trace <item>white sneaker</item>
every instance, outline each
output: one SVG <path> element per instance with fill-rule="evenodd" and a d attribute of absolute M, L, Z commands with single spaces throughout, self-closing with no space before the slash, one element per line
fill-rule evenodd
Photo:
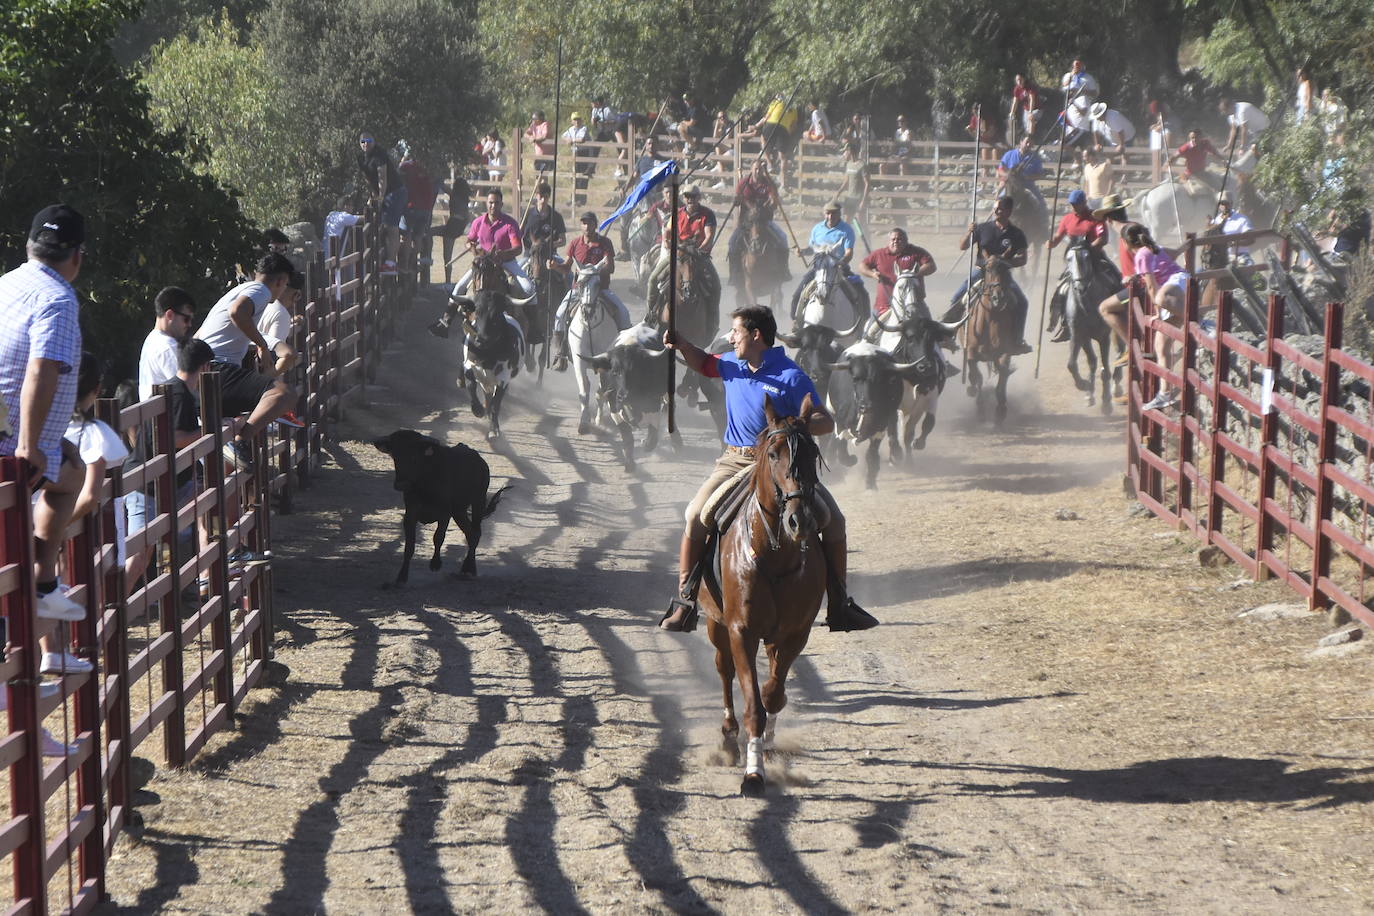
<path fill-rule="evenodd" d="M 78 621 L 84 619 L 86 615 L 86 609 L 69 598 L 63 588 L 59 588 L 45 595 L 38 596 L 36 607 L 36 612 L 39 617 L 64 621 Z"/>
<path fill-rule="evenodd" d="M 56 739 L 46 728 L 42 728 L 40 741 L 42 757 L 64 757 L 75 753 L 80 749 L 77 744 L 67 745 Z"/>
<path fill-rule="evenodd" d="M 1163 410 L 1173 406 L 1178 402 L 1178 392 L 1170 390 L 1166 390 L 1160 392 L 1150 401 L 1143 405 L 1143 409 L 1148 410 Z"/>
<path fill-rule="evenodd" d="M 62 685 L 60 681 L 45 681 L 40 684 L 39 689 L 39 696 L 40 700 L 44 700 L 49 699 L 56 695 L 60 692 Z M 8 708 L 8 703 L 9 689 L 0 689 L 0 712 L 5 712 Z"/>
<path fill-rule="evenodd" d="M 79 674 L 90 673 L 93 669 L 93 665 L 89 662 L 65 651 L 56 653 L 43 653 L 39 672 L 46 674 Z"/>

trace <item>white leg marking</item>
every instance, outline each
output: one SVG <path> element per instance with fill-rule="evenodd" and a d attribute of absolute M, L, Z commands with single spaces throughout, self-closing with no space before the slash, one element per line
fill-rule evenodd
<path fill-rule="evenodd" d="M 746 753 L 746 776 L 753 775 L 762 776 L 764 772 L 763 767 L 763 739 L 750 737 L 747 742 Z"/>

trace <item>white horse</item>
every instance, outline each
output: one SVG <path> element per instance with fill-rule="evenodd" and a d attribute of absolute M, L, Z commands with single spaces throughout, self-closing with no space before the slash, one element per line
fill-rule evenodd
<path fill-rule="evenodd" d="M 1200 233 L 1206 230 L 1209 221 L 1217 211 L 1218 192 L 1201 180 L 1192 178 L 1185 180 L 1165 181 L 1143 193 L 1135 202 L 1142 223 L 1161 247 L 1176 249 L 1183 245 L 1186 233 Z"/>
<path fill-rule="evenodd" d="M 843 252 L 843 243 L 838 242 L 815 250 L 812 265 L 814 276 L 801 290 L 795 317 L 797 327 L 819 325 L 836 330 L 840 339 L 849 337 L 856 333 L 868 316 L 868 304 L 858 289 L 849 281 L 840 259 Z"/>
<path fill-rule="evenodd" d="M 936 411 L 949 369 L 940 346 L 941 338 L 952 338 L 967 316 L 959 322 L 947 323 L 934 320 L 924 298 L 924 285 L 916 269 L 912 268 L 898 272 L 890 298 L 890 309 L 881 317 L 874 317 L 866 338 L 871 332 L 878 346 L 892 355 L 899 364 L 911 364 L 905 379 L 902 401 L 899 410 L 903 420 L 901 443 L 908 449 L 923 449 L 936 423 Z M 894 461 L 898 454 L 898 444 L 895 436 L 890 448 Z M 919 437 L 916 433 L 918 420 L 922 428 Z"/>
<path fill-rule="evenodd" d="M 613 314 L 614 308 L 602 295 L 602 276 L 598 265 L 580 265 L 574 258 L 570 263 L 573 276 L 572 299 L 568 315 L 568 338 L 574 375 L 577 385 L 580 407 L 578 432 L 582 435 L 589 433 L 591 421 L 591 403 L 594 397 L 590 375 L 592 357 L 607 351 L 615 341 L 619 333 Z M 602 403 L 597 399 L 597 424 L 604 424 L 608 418 L 602 416 Z"/>

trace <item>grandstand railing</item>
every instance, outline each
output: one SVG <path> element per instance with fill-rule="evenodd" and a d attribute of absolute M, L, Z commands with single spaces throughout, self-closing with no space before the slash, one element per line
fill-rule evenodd
<path fill-rule="evenodd" d="M 1188 286 L 1182 323 L 1177 327 L 1159 318 L 1138 284 L 1130 302 L 1127 434 L 1127 470 L 1138 499 L 1154 514 L 1221 551 L 1252 579 L 1280 578 L 1314 609 L 1328 609 L 1334 624 L 1354 619 L 1374 627 L 1370 577 L 1374 570 L 1374 548 L 1370 544 L 1374 484 L 1374 364 L 1342 347 L 1344 308 L 1341 303 L 1326 304 L 1321 338 L 1285 338 L 1286 304 L 1281 296 L 1269 296 L 1264 334 L 1241 327 L 1232 291 L 1222 292 L 1212 320 L 1201 317 L 1200 282 L 1194 277 Z M 1179 391 L 1178 407 L 1161 410 L 1144 408 L 1163 385 Z M 1156 334 L 1171 340 L 1179 355 L 1174 365 L 1166 365 L 1156 352 Z"/>
<path fill-rule="evenodd" d="M 72 599 L 88 608 L 84 620 L 59 625 L 59 639 L 96 666 L 92 673 L 54 680 L 57 693 L 46 697 L 39 675 L 28 465 L 14 457 L 0 459 L 0 609 L 8 636 L 0 671 L 8 707 L 8 732 L 0 743 L 0 769 L 9 783 L 10 813 L 0 826 L 0 862 L 12 877 L 12 913 L 91 912 L 104 900 L 106 867 L 122 832 L 138 822 L 133 767 L 134 752 L 155 742 L 164 765 L 178 768 L 193 760 L 267 675 L 276 630 L 271 562 L 231 567 L 229 557 L 242 548 L 269 557 L 273 512 L 290 510 L 296 488 L 308 485 L 347 401 L 363 397 L 382 342 L 393 326 L 400 299 L 378 271 L 379 229 L 375 221 L 355 226 L 334 255 L 307 265 L 307 297 L 292 341 L 301 359 L 292 372 L 304 429 L 275 428 L 256 436 L 254 472 L 235 471 L 219 453 L 244 420 L 221 417 L 218 373 L 204 373 L 200 387 L 203 435 L 176 449 L 166 392 L 121 410 L 113 399 L 97 402 L 97 415 L 131 442 L 143 439 L 143 462 L 107 472 L 96 511 L 71 525 L 64 547 L 62 576 Z M 139 532 L 124 533 L 124 498 L 137 490 L 152 494 L 147 523 Z M 41 757 L 42 727 L 77 750 L 64 758 Z M 146 558 L 146 575 L 131 589 L 121 556 Z M 178 474 L 200 480 L 192 496 L 175 506 Z M 336 271 L 349 271 L 349 279 L 335 284 Z"/>

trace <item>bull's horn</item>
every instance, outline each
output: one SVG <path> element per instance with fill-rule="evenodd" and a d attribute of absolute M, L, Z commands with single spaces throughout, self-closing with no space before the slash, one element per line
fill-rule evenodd
<path fill-rule="evenodd" d="M 947 333 L 953 334 L 968 321 L 971 315 L 971 309 L 966 308 L 965 315 L 958 322 L 949 322 L 935 321 L 934 323 Z"/>
<path fill-rule="evenodd" d="M 537 292 L 523 299 L 518 299 L 507 297 L 511 305 L 516 306 L 524 306 L 533 301 L 537 295 Z"/>
<path fill-rule="evenodd" d="M 669 355 L 670 351 L 667 349 L 646 349 L 646 354 L 652 358 L 660 358 Z"/>
<path fill-rule="evenodd" d="M 849 371 L 850 365 L 847 360 L 836 363 L 824 363 L 823 365 L 827 368 L 833 371 Z"/>
<path fill-rule="evenodd" d="M 799 346 L 799 338 L 794 335 L 789 335 L 779 331 L 775 333 L 776 339 L 781 341 L 788 346 L 795 347 Z"/>
<path fill-rule="evenodd" d="M 901 326 L 900 322 L 893 325 L 888 325 L 884 320 L 883 314 L 874 313 L 874 319 L 878 326 L 884 331 L 893 333 L 897 333 L 901 331 Z M 891 314 L 893 310 L 890 307 L 886 314 Z"/>
<path fill-rule="evenodd" d="M 598 361 L 609 360 L 610 356 L 610 352 L 609 351 L 604 351 L 591 357 L 591 360 Z"/>
<path fill-rule="evenodd" d="M 914 361 L 913 362 L 901 363 L 894 363 L 893 369 L 898 372 L 905 372 L 915 368 L 918 364 L 918 362 Z"/>

